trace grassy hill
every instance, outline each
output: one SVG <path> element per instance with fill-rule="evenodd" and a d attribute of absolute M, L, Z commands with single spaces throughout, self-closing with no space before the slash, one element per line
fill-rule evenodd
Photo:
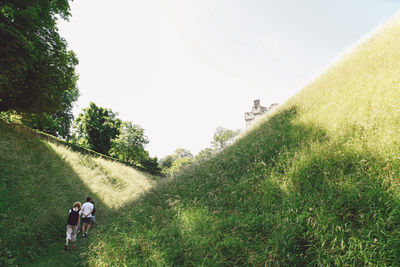
<path fill-rule="evenodd" d="M 60 266 L 74 263 L 93 266 L 228 266 L 236 265 L 275 266 L 331 265 L 342 266 L 400 266 L 400 48 L 400 16 L 397 16 L 285 104 L 228 148 L 210 160 L 197 163 L 174 178 L 155 183 L 150 177 L 122 165 L 74 153 L 65 148 L 31 137 L 21 128 L 12 128 L 0 122 L 0 264 L 18 264 L 23 257 L 28 264 Z M 83 199 L 90 194 L 95 200 L 98 210 L 99 224 L 88 242 L 74 254 L 62 254 L 62 244 L 65 232 L 66 211 L 74 201 Z M 39 254 L 43 256 L 33 263 L 29 260 Z M 51 254 L 42 253 L 52 247 Z"/>
<path fill-rule="evenodd" d="M 25 128 L 17 126 L 13 127 L 0 121 L 0 227 L 0 265 L 5 266 L 20 264 L 24 260 L 28 264 L 40 254 L 55 246 L 61 249 L 65 238 L 65 232 L 68 210 L 75 201 L 84 201 L 87 195 L 94 199 L 98 211 L 99 223 L 105 222 L 107 217 L 117 212 L 120 207 L 138 196 L 150 188 L 154 183 L 152 177 L 122 164 L 76 153 L 65 147 L 41 140 L 34 136 Z M 61 257 L 56 252 L 55 257 Z"/>
<path fill-rule="evenodd" d="M 400 265 L 400 91 L 400 17 L 398 16 L 342 59 L 237 142 L 211 160 L 194 165 L 174 179 L 167 180 L 154 187 L 142 197 L 127 204 L 121 209 L 118 218 L 101 227 L 101 234 L 96 236 L 87 255 L 90 266 L 199 266 L 251 265 L 260 266 L 294 266 L 313 265 L 330 266 Z"/>

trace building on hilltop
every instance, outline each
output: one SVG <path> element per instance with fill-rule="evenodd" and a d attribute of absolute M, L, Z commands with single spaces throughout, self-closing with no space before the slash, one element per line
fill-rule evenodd
<path fill-rule="evenodd" d="M 274 103 L 275 104 L 271 104 L 268 108 L 260 105 L 260 100 L 258 99 L 259 100 L 254 100 L 254 105 L 251 112 L 246 112 L 245 114 L 246 128 L 247 128 L 251 125 L 258 119 L 264 115 L 269 113 L 280 104 Z"/>

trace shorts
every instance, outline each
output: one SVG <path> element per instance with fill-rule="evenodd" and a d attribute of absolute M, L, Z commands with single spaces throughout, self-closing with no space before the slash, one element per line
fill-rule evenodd
<path fill-rule="evenodd" d="M 82 217 L 82 223 L 90 223 L 91 219 L 90 221 L 90 217 Z"/>
<path fill-rule="evenodd" d="M 77 232 L 77 225 L 69 225 L 68 223 L 66 233 L 66 239 L 68 239 L 72 241 L 73 242 L 77 241 L 76 240 Z"/>

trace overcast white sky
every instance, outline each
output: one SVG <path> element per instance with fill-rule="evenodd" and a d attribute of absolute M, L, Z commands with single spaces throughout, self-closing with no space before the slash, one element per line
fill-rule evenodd
<path fill-rule="evenodd" d="M 262 105 L 267 106 L 272 103 L 280 103 L 296 93 L 306 83 L 325 68 L 347 48 L 400 10 L 400 1 L 390 0 L 225 0 L 112 0 L 75 0 L 71 5 L 72 18 L 67 22 L 59 22 L 60 32 L 78 56 L 80 62 L 77 71 L 80 77 L 78 83 L 81 95 L 74 110 L 75 117 L 92 101 L 103 108 L 111 108 L 123 121 L 130 121 L 143 127 L 150 141 L 147 147 L 151 155 L 160 158 L 172 153 L 177 148 L 187 148 L 194 154 L 209 146 L 215 129 L 219 126 L 231 129 L 245 129 L 244 113 L 251 110 L 254 99 L 260 99 Z"/>

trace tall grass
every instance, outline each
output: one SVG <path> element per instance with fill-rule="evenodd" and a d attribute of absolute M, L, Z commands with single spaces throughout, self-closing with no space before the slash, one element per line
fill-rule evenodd
<path fill-rule="evenodd" d="M 19 265 L 23 259 L 28 262 L 50 247 L 62 243 L 65 236 L 65 229 L 68 210 L 74 201 L 84 201 L 88 195 L 94 198 L 98 212 L 100 224 L 107 216 L 113 213 L 126 202 L 133 199 L 151 187 L 155 183 L 152 177 L 122 164 L 76 153 L 63 146 L 58 146 L 37 138 L 24 128 L 18 127 L 11 127 L 0 120 L 0 230 L 0 265 L 5 266 Z"/>
<path fill-rule="evenodd" d="M 213 266 L 252 265 L 301 266 L 305 265 L 328 266 L 396 266 L 400 265 L 400 191 L 399 186 L 400 164 L 400 40 L 400 17 L 398 16 L 345 57 L 233 145 L 211 160 L 199 163 L 186 170 L 177 177 L 160 183 L 140 198 L 124 206 L 116 219 L 103 226 L 87 255 L 91 266 Z"/>

